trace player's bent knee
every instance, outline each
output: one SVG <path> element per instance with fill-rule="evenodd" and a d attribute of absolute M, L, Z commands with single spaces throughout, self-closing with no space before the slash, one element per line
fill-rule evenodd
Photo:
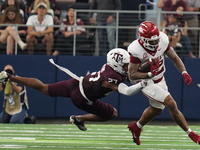
<path fill-rule="evenodd" d="M 176 109 L 177 107 L 177 105 L 174 99 L 169 95 L 168 98 L 167 96 L 164 102 L 165 106 L 169 109 Z"/>

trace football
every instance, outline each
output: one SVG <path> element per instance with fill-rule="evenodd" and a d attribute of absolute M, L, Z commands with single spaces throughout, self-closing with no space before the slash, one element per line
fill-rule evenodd
<path fill-rule="evenodd" d="M 147 73 L 145 72 L 150 72 L 151 70 L 150 71 L 149 59 L 144 59 L 146 60 L 142 61 L 139 67 L 139 71 L 142 72 Z M 155 65 L 154 61 L 150 62 L 154 65 Z"/>

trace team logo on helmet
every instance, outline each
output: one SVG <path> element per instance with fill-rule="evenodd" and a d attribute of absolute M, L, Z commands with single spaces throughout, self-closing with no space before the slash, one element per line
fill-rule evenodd
<path fill-rule="evenodd" d="M 146 22 L 141 23 L 138 29 L 138 31 L 139 37 L 142 42 L 143 46 L 147 49 L 151 51 L 156 51 L 156 48 L 159 43 L 159 39 L 160 39 L 159 35 L 159 31 L 155 24 L 152 23 L 148 21 L 144 21 Z"/>
<path fill-rule="evenodd" d="M 123 61 L 123 55 L 118 53 L 114 53 L 113 57 L 111 58 L 113 59 L 118 63 Z"/>
<path fill-rule="evenodd" d="M 110 50 L 107 55 L 107 64 L 117 72 L 124 75 L 128 72 L 123 68 L 124 64 L 129 63 L 130 59 L 129 53 L 125 50 L 120 48 L 116 48 L 111 50 Z"/>
<path fill-rule="evenodd" d="M 140 33 L 144 33 L 143 29 L 144 30 L 141 26 L 140 26 L 138 30 L 139 30 Z"/>

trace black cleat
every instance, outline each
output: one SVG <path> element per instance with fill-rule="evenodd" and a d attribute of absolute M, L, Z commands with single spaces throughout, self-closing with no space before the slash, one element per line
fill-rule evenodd
<path fill-rule="evenodd" d="M 76 125 L 80 130 L 85 131 L 87 130 L 87 128 L 84 124 L 84 122 L 82 122 L 78 121 L 75 115 L 71 115 L 73 116 L 70 116 L 70 121 L 71 123 Z"/>

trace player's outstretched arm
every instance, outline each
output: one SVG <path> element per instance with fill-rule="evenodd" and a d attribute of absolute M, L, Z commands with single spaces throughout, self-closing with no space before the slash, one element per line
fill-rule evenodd
<path fill-rule="evenodd" d="M 135 94 L 137 93 L 143 88 L 153 83 L 153 81 L 151 80 L 146 81 L 142 80 L 142 81 L 138 83 L 131 86 L 127 86 L 126 84 L 122 83 L 119 84 L 119 85 L 112 83 L 110 83 L 106 81 L 105 80 L 102 84 L 103 87 L 112 89 L 112 90 L 120 93 L 124 95 L 130 96 Z"/>
<path fill-rule="evenodd" d="M 122 83 L 119 84 L 118 88 L 118 92 L 124 95 L 131 96 L 136 94 L 143 88 L 150 85 L 151 84 L 153 84 L 153 81 L 151 80 L 146 80 L 148 81 L 143 80 L 142 81 L 138 83 L 131 86 L 127 86 L 126 84 Z"/>

